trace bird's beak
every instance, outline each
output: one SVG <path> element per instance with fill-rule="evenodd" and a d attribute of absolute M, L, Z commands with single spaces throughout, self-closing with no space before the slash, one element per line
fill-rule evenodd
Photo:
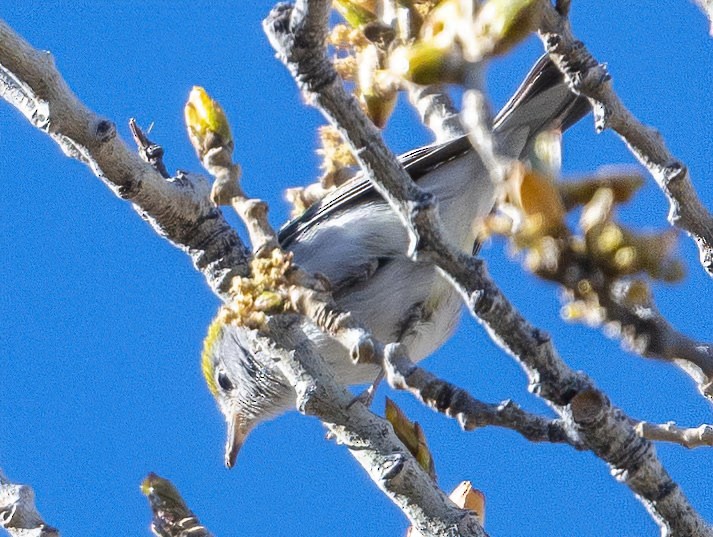
<path fill-rule="evenodd" d="M 227 424 L 228 425 L 227 436 L 225 451 L 225 464 L 227 468 L 232 468 L 235 464 L 238 453 L 244 442 L 248 432 L 245 427 L 243 421 L 238 413 L 234 413 L 228 417 Z"/>

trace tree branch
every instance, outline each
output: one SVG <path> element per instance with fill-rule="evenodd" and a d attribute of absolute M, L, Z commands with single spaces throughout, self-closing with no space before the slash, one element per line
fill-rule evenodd
<path fill-rule="evenodd" d="M 611 79 L 605 67 L 597 62 L 581 42 L 576 40 L 572 33 L 567 18 L 559 14 L 548 1 L 542 0 L 542 21 L 539 27 L 542 41 L 553 60 L 561 69 L 573 90 L 587 97 L 593 106 L 597 132 L 610 127 L 620 136 L 640 163 L 647 168 L 669 201 L 668 222 L 689 234 L 697 244 L 701 264 L 713 277 L 713 218 L 701 202 L 693 186 L 687 167 L 670 153 L 659 133 L 639 122 L 623 104 L 612 88 Z"/>
<path fill-rule="evenodd" d="M 620 424 L 627 419 L 621 410 L 611 406 L 610 402 L 600 391 L 587 390 L 577 394 L 571 403 L 572 417 L 585 440 L 595 454 L 609 462 L 613 475 L 620 481 L 625 483 L 640 496 L 649 500 L 643 503 L 660 528 L 662 535 L 684 536 L 689 535 L 711 535 L 713 532 L 688 502 L 679 486 L 669 477 L 656 455 L 655 449 L 651 443 L 640 436 L 630 427 L 623 428 Z"/>
<path fill-rule="evenodd" d="M 264 28 L 279 58 L 293 75 L 307 102 L 316 106 L 343 135 L 367 176 L 397 212 L 409 231 L 413 256 L 433 260 L 455 284 L 471 309 L 484 324 L 495 341 L 517 358 L 530 377 L 530 389 L 549 400 L 566 420 L 574 416 L 569 405 L 578 393 L 600 393 L 592 389 L 593 383 L 585 375 L 571 371 L 558 356 L 549 337 L 529 324 L 509 303 L 486 274 L 482 261 L 470 258 L 447 246 L 437 224 L 436 202 L 433 196 L 420 192 L 384 144 L 375 128 L 361 112 L 352 97 L 348 95 L 327 58 L 324 43 L 328 1 L 302 1 L 293 7 L 283 4 L 276 6 L 264 22 Z M 578 427 L 592 450 L 615 469 L 618 477 L 626 482 L 653 514 L 667 535 L 712 535 L 712 531 L 692 508 L 678 487 L 671 480 L 656 458 L 636 459 L 630 456 L 631 443 L 617 442 L 607 451 L 597 448 L 614 439 L 636 437 L 640 446 L 651 446 L 637 435 L 626 421 L 613 419 L 620 410 L 610 407 L 602 413 L 607 420 L 579 420 Z M 678 506 L 677 512 L 687 516 L 672 515 L 669 510 L 659 510 L 658 505 L 665 496 L 666 501 Z M 623 477 L 634 473 L 647 476 L 647 483 Z M 627 466 L 633 461 L 647 465 L 644 469 Z M 310 20 L 305 20 L 305 13 L 319 14 Z"/>
<path fill-rule="evenodd" d="M 437 219 L 436 202 L 433 196 L 418 189 L 382 141 L 378 129 L 363 115 L 354 97 L 348 94 L 326 54 L 325 43 L 327 18 L 330 2 L 321 0 L 317 1 L 300 1 L 295 6 L 280 4 L 275 7 L 263 23 L 264 29 L 279 58 L 288 68 L 309 104 L 315 106 L 349 143 L 362 169 L 371 170 L 370 177 L 374 176 L 375 168 L 383 172 L 373 184 L 398 213 L 409 233 L 413 253 L 417 251 L 416 246 L 419 241 L 417 229 L 407 216 L 413 211 L 423 218 Z M 357 110 L 359 114 L 358 119 L 352 116 Z M 389 196 L 388 191 L 392 191 L 397 195 Z"/>
<path fill-rule="evenodd" d="M 442 86 L 438 85 L 421 86 L 407 82 L 406 87 L 410 103 L 418 112 L 422 122 L 434 133 L 436 142 L 447 140 L 461 135 L 465 132 L 462 126 L 458 112 L 446 91 Z"/>
<path fill-rule="evenodd" d="M 576 449 L 586 449 L 576 433 L 562 420 L 550 419 L 527 412 L 510 400 L 495 404 L 485 403 L 476 399 L 464 390 L 438 378 L 428 371 L 413 364 L 404 353 L 401 346 L 389 345 L 386 349 L 385 365 L 388 380 L 392 387 L 408 391 L 428 406 L 448 416 L 456 419 L 464 430 L 468 431 L 488 425 L 511 429 L 533 442 L 568 443 Z"/>
<path fill-rule="evenodd" d="M 148 221 L 157 233 L 191 256 L 197 270 L 202 272 L 211 288 L 220 295 L 227 289 L 233 275 L 247 273 L 247 252 L 235 232 L 224 219 L 219 209 L 209 201 L 209 186 L 203 177 L 182 173 L 168 180 L 127 147 L 118 137 L 113 123 L 97 115 L 79 101 L 58 72 L 49 53 L 36 51 L 0 19 L 0 96 L 18 109 L 33 125 L 53 138 L 67 155 L 84 163 L 118 196 L 131 202 L 140 216 Z"/>
<path fill-rule="evenodd" d="M 59 537 L 59 531 L 45 523 L 36 508 L 34 501 L 34 492 L 30 486 L 12 483 L 0 470 L 0 525 L 13 537 Z"/>
<path fill-rule="evenodd" d="M 133 202 L 137 212 L 150 220 L 156 231 L 192 256 L 196 265 L 217 293 L 225 299 L 233 275 L 246 273 L 247 251 L 209 198 L 210 190 L 206 181 L 199 176 L 183 175 L 167 181 L 161 174 L 134 154 L 117 138 L 112 124 L 91 112 L 71 92 L 46 55 L 36 51 L 0 21 L 0 95 L 20 110 L 33 124 L 53 137 L 67 154 L 81 160 L 119 196 Z M 337 435 L 350 445 L 354 454 L 372 475 L 380 477 L 378 483 L 397 504 L 401 505 L 413 524 L 429 535 L 485 535 L 472 512 L 457 509 L 421 469 L 382 419 L 378 427 L 374 426 L 376 417 L 358 405 L 344 411 L 352 399 L 342 387 L 328 386 L 322 381 L 299 386 L 313 386 L 305 396 L 308 402 L 313 391 L 341 394 L 334 404 L 317 398 L 333 416 Z M 296 354 L 309 364 L 311 359 L 320 363 L 303 334 L 285 331 L 287 335 L 281 335 L 280 320 L 274 320 L 277 327 L 273 333 L 276 342 L 284 338 L 300 342 Z M 285 371 L 301 371 L 300 360 L 283 351 L 289 358 Z M 375 460 L 380 461 L 378 466 L 367 466 Z M 149 142 L 140 138 L 141 148 Z M 306 32 L 316 31 L 307 25 Z"/>
<path fill-rule="evenodd" d="M 590 253 L 581 251 L 568 234 L 565 239 L 558 240 L 556 268 L 545 267 L 536 270 L 536 274 L 546 280 L 560 284 L 577 299 L 585 301 L 590 300 L 592 295 L 596 296 L 597 314 L 603 317 L 597 320 L 609 335 L 618 337 L 625 348 L 643 357 L 663 360 L 675 363 L 695 381 L 701 394 L 709 400 L 713 399 L 713 352 L 709 344 L 695 341 L 674 328 L 658 310 L 651 296 L 639 297 L 636 301 L 630 298 L 638 283 L 607 272 Z M 587 286 L 582 290 L 581 282 L 587 282 Z"/>
<path fill-rule="evenodd" d="M 272 355 L 279 354 L 278 368 L 296 389 L 298 409 L 305 414 L 317 416 L 340 443 L 346 446 L 380 489 L 406 514 L 413 526 L 425 535 L 449 537 L 486 535 L 473 512 L 457 508 L 436 485 L 398 438 L 387 421 L 374 415 L 363 404 L 354 404 L 353 396 L 337 382 L 312 343 L 299 328 L 296 318 L 285 315 L 270 319 L 268 338 L 259 338 L 258 342 Z"/>

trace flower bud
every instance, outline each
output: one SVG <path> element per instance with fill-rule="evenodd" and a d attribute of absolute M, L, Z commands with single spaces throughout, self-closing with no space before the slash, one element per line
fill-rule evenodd
<path fill-rule="evenodd" d="M 232 147 L 233 140 L 227 118 L 221 106 L 207 94 L 203 87 L 194 86 L 190 93 L 184 109 L 184 116 L 190 141 L 201 159 L 211 148 L 220 147 Z"/>
<path fill-rule="evenodd" d="M 501 55 L 528 36 L 539 25 L 541 10 L 538 0 L 489 0 L 481 8 L 476 17 L 475 24 L 475 33 L 478 39 L 486 41 L 492 54 Z"/>

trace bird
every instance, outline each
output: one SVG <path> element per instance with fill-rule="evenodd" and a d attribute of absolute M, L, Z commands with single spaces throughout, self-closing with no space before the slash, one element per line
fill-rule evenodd
<path fill-rule="evenodd" d="M 417 262 L 408 256 L 408 235 L 400 219 L 363 174 L 359 173 L 280 229 L 278 236 L 281 247 L 293 253 L 295 262 L 304 270 L 326 276 L 330 283 L 333 297 L 339 308 L 350 312 L 382 343 L 402 342 L 413 362 L 420 361 L 438 349 L 452 334 L 459 320 L 462 302 L 459 294 L 430 262 Z M 295 391 L 264 352 L 254 344 L 254 332 L 244 327 L 221 321 L 219 315 L 209 328 L 201 358 L 203 374 L 210 390 L 227 422 L 228 432 L 225 451 L 225 466 L 232 467 L 248 434 L 258 423 L 277 416 L 295 406 Z M 464 135 L 450 140 L 421 147 L 401 155 L 398 160 L 417 185 L 437 198 L 440 219 L 445 233 L 453 244 L 469 255 L 477 250 L 478 243 L 473 222 L 486 216 L 495 204 L 496 188 L 468 137 Z M 588 102 L 571 91 L 558 68 L 545 54 L 536 62 L 515 93 L 493 120 L 493 130 L 500 153 L 514 159 L 527 158 L 538 133 L 555 130 L 562 132 L 585 116 L 590 110 Z M 348 385 L 371 383 L 380 373 L 380 366 L 373 364 L 354 364 L 347 349 L 305 319 L 302 327 L 341 383 Z"/>

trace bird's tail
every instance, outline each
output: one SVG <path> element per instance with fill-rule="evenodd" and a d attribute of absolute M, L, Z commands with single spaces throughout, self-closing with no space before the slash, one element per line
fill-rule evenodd
<path fill-rule="evenodd" d="M 550 130 L 564 131 L 589 113 L 591 107 L 586 99 L 573 93 L 564 80 L 563 74 L 551 60 L 548 55 L 543 55 L 532 68 L 516 92 L 496 116 L 494 123 L 494 129 L 501 143 L 500 151 L 513 158 L 527 157 L 530 147 L 539 133 Z"/>

